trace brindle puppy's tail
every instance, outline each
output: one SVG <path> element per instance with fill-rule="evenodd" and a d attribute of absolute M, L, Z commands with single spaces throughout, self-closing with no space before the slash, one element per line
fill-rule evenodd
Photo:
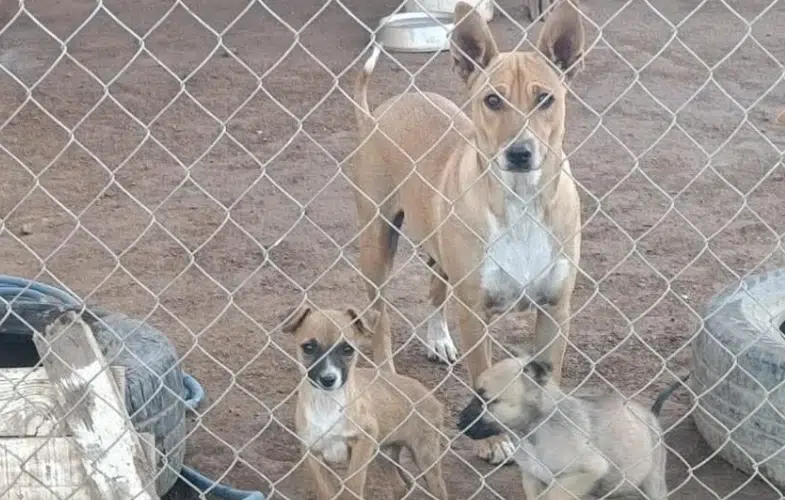
<path fill-rule="evenodd" d="M 690 377 L 692 372 L 690 372 L 664 389 L 658 396 L 652 405 L 651 410 L 655 417 L 659 417 L 660 413 L 665 401 L 671 396 L 676 389 L 685 384 Z"/>

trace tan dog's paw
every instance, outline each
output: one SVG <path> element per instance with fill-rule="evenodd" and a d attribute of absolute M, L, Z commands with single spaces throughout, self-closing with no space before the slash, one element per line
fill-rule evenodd
<path fill-rule="evenodd" d="M 438 361 L 450 364 L 454 363 L 457 359 L 458 353 L 450 334 L 442 312 L 441 314 L 435 314 L 429 321 L 427 327 L 427 336 L 426 340 L 427 346 L 427 358 L 431 361 Z"/>
<path fill-rule="evenodd" d="M 428 340 L 427 353 L 427 358 L 433 362 L 440 362 L 450 364 L 454 363 L 457 359 L 457 350 L 451 338 L 447 337 L 446 339 L 442 339 Z"/>
<path fill-rule="evenodd" d="M 514 463 L 513 458 L 515 447 L 508 435 L 499 435 L 478 442 L 477 455 L 485 461 L 493 465 L 497 465 L 501 464 L 508 465 Z"/>

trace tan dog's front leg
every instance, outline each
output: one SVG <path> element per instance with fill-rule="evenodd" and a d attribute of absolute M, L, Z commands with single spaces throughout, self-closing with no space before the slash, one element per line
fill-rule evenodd
<path fill-rule="evenodd" d="M 483 320 L 485 315 L 474 311 L 469 307 L 463 303 L 463 297 L 459 296 L 457 307 L 459 311 L 459 318 L 461 349 L 466 353 L 466 362 L 470 377 L 472 386 L 475 387 L 478 376 L 490 367 L 491 361 L 491 344 L 490 339 L 486 334 L 486 326 Z"/>
<path fill-rule="evenodd" d="M 447 298 L 448 288 L 447 283 L 448 277 L 435 261 L 431 259 L 429 263 L 432 273 L 429 294 L 430 301 L 433 309 L 427 323 L 427 358 L 432 361 L 442 361 L 452 365 L 457 359 L 457 353 L 448 329 L 444 305 Z"/>
<path fill-rule="evenodd" d="M 364 489 L 366 481 L 367 469 L 373 459 L 378 447 L 375 441 L 377 436 L 373 435 L 373 440 L 365 436 L 357 440 L 351 449 L 351 456 L 344 485 L 345 488 L 341 495 L 341 500 L 364 500 Z"/>
<path fill-rule="evenodd" d="M 315 484 L 316 489 L 316 493 L 318 500 L 332 500 L 335 496 L 335 491 L 330 482 L 330 473 L 325 464 L 308 450 L 306 461 L 311 475 Z"/>
<path fill-rule="evenodd" d="M 561 381 L 563 361 L 569 336 L 570 320 L 570 296 L 566 295 L 554 306 L 544 306 L 537 310 L 535 328 L 535 347 L 540 359 L 549 361 L 552 365 L 553 381 L 559 385 Z"/>
<path fill-rule="evenodd" d="M 459 316 L 461 347 L 466 353 L 467 366 L 471 379 L 472 387 L 476 389 L 476 382 L 479 375 L 491 366 L 492 346 L 490 339 L 486 334 L 486 326 L 480 314 L 459 303 Z M 515 448 L 509 436 L 499 435 L 478 442 L 477 454 L 482 459 L 492 464 L 497 465 L 503 463 L 509 463 Z"/>

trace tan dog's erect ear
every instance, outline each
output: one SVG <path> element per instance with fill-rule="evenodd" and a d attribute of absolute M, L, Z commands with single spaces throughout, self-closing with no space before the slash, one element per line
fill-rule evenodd
<path fill-rule="evenodd" d="M 466 81 L 477 68 L 486 68 L 491 60 L 498 54 L 498 48 L 487 24 L 476 10 L 469 4 L 459 0 L 454 9 L 455 27 L 451 35 L 450 48 L 454 65 L 462 79 Z"/>
<path fill-rule="evenodd" d="M 360 317 L 354 308 L 349 308 L 345 311 L 353 320 L 352 325 L 359 335 L 370 338 L 373 334 L 379 315 L 377 311 L 370 309 L 366 311 L 362 317 Z"/>
<path fill-rule="evenodd" d="M 555 0 L 524 0 L 524 5 L 523 10 L 524 16 L 532 23 L 538 16 L 542 23 L 545 19 L 545 17 L 540 17 L 543 13 L 543 11 Z"/>
<path fill-rule="evenodd" d="M 292 333 L 297 330 L 305 319 L 311 312 L 311 308 L 307 306 L 299 307 L 299 306 L 289 310 L 282 320 L 284 322 L 281 327 L 281 331 L 287 333 Z"/>
<path fill-rule="evenodd" d="M 583 68 L 583 54 L 585 42 L 585 37 L 582 16 L 579 10 L 577 0 L 561 0 L 549 15 L 538 37 L 537 47 L 540 52 L 561 70 L 565 73 L 569 80 Z"/>
<path fill-rule="evenodd" d="M 784 110 L 780 112 L 777 118 L 777 123 L 784 125 L 785 125 L 785 110 Z"/>

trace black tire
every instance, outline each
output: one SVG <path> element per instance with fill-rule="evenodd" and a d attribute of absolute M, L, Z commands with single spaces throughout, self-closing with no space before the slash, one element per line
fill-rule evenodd
<path fill-rule="evenodd" d="M 758 472 L 778 487 L 785 488 L 785 451 L 778 451 L 785 448 L 785 335 L 781 330 L 785 317 L 785 268 L 747 278 L 741 286 L 730 286 L 711 299 L 707 307 L 703 329 L 692 343 L 693 373 L 690 384 L 692 391 L 698 395 L 696 409 L 693 415 L 697 428 L 712 449 L 719 450 L 719 455 L 735 467 L 751 475 Z"/>
<path fill-rule="evenodd" d="M 135 429 L 141 433 L 147 432 L 154 435 L 158 452 L 156 490 L 160 497 L 171 489 L 178 478 L 184 460 L 186 433 L 186 391 L 183 384 L 183 376 L 175 350 L 165 336 L 145 323 L 120 314 L 93 310 L 82 315 L 83 319 L 91 326 L 100 347 L 109 364 L 125 367 L 126 389 L 126 405 Z M 10 342 L 32 342 L 32 328 L 41 332 L 50 321 L 64 310 L 62 305 L 20 301 L 13 304 L 13 313 L 0 326 L 0 337 Z M 5 316 L 6 306 L 0 302 L 0 318 Z"/>

